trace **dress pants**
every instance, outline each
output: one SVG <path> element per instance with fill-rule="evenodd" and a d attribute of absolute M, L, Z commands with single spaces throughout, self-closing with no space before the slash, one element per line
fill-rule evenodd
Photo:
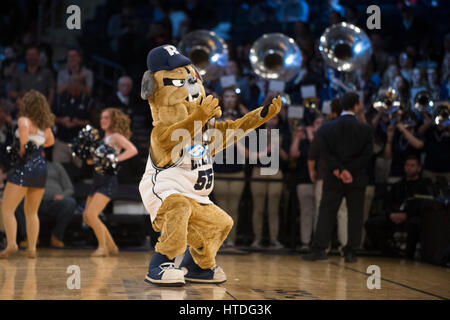
<path fill-rule="evenodd" d="M 339 208 L 337 215 L 337 237 L 341 246 L 345 246 L 347 243 L 347 237 L 348 233 L 347 228 L 347 210 L 346 201 L 344 197 Z M 314 232 L 316 231 L 321 199 L 322 198 L 323 180 L 316 180 L 315 186 L 315 190 L 316 212 L 316 217 L 314 228 Z"/>
<path fill-rule="evenodd" d="M 363 219 L 364 205 L 366 184 L 362 183 L 365 177 L 354 176 L 352 184 L 345 184 L 330 173 L 324 179 L 322 198 L 320 203 L 318 223 L 315 236 L 312 244 L 313 249 L 321 251 L 327 248 L 331 240 L 332 232 L 336 222 L 336 216 L 343 199 L 346 198 L 348 223 L 348 237 L 345 251 L 354 250 L 360 246 Z"/>

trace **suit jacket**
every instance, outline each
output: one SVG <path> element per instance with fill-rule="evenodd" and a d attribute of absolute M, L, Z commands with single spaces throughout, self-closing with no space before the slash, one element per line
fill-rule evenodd
<path fill-rule="evenodd" d="M 320 147 L 321 155 L 327 166 L 326 174 L 324 178 L 333 178 L 337 181 L 339 180 L 331 173 L 336 169 L 343 170 L 347 170 L 353 175 L 353 184 L 367 184 L 367 177 L 366 170 L 373 153 L 373 132 L 370 126 L 361 122 L 354 115 L 343 115 L 328 123 L 324 124 L 319 131 L 321 145 Z"/>
<path fill-rule="evenodd" d="M 132 100 L 130 96 L 130 100 L 128 105 L 127 105 L 122 102 L 117 95 L 117 93 L 115 93 L 107 97 L 105 104 L 105 108 L 113 107 L 121 109 L 123 111 L 128 114 L 131 114 L 133 106 L 132 105 Z"/>

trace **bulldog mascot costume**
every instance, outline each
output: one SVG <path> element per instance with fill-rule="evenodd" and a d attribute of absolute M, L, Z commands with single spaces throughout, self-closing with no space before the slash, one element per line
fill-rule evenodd
<path fill-rule="evenodd" d="M 281 108 L 281 97 L 274 98 L 271 104 L 257 109 L 234 121 L 214 122 L 210 120 L 221 116 L 221 110 L 216 99 L 211 96 L 206 96 L 201 77 L 195 66 L 172 45 L 164 45 L 152 49 L 147 56 L 147 70 L 142 78 L 141 97 L 149 103 L 154 127 L 151 133 L 149 155 L 146 169 L 139 186 L 140 194 L 144 205 L 150 216 L 153 229 L 160 234 L 148 270 L 146 281 L 157 285 L 176 286 L 184 285 L 185 281 L 205 283 L 221 283 L 227 280 L 224 272 L 216 263 L 216 254 L 232 227 L 233 222 L 229 215 L 213 203 L 208 196 L 213 188 L 213 175 L 212 156 L 235 142 L 277 114 Z M 204 139 L 207 126 L 222 134 L 223 139 Z M 180 257 L 175 265 L 175 257 Z"/>

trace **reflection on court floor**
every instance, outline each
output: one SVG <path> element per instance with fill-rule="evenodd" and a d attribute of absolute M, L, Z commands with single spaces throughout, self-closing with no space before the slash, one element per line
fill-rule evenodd
<path fill-rule="evenodd" d="M 340 299 L 450 299 L 450 269 L 422 263 L 392 258 L 368 257 L 360 257 L 356 263 L 346 265 L 341 257 L 331 256 L 328 260 L 316 262 L 304 262 L 298 254 L 275 254 L 253 253 L 237 255 L 218 255 L 217 261 L 227 273 L 228 281 L 221 285 L 198 284 L 187 284 L 183 287 L 171 288 L 160 287 L 145 283 L 144 279 L 152 252 L 122 252 L 117 256 L 102 258 L 90 258 L 88 250 L 62 250 L 40 249 L 38 259 L 32 260 L 26 258 L 26 253 L 22 252 L 8 260 L 0 260 L 0 299 L 93 299 L 208 300 L 306 300 Z M 378 266 L 380 271 L 380 288 L 368 289 L 368 283 L 372 274 L 367 272 L 367 268 L 372 265 Z M 70 283 L 74 274 L 66 271 L 69 266 L 79 266 L 80 289 L 70 289 Z"/>

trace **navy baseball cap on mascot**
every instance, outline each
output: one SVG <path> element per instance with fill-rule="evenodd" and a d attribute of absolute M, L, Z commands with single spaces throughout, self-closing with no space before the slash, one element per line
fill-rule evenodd
<path fill-rule="evenodd" d="M 170 125 L 176 122 L 184 119 L 193 112 L 194 102 L 201 97 L 206 98 L 201 76 L 198 71 L 189 58 L 181 54 L 175 46 L 167 44 L 151 49 L 147 56 L 147 70 L 142 77 L 141 92 L 141 98 L 148 101 L 151 110 L 153 121 L 153 126 L 163 125 Z M 219 112 L 220 107 L 216 115 L 220 116 Z"/>
<path fill-rule="evenodd" d="M 148 53 L 147 60 L 147 69 L 154 73 L 158 71 L 165 70 L 172 70 L 179 67 L 192 64 L 191 60 L 183 55 L 179 53 L 176 47 L 172 45 L 165 45 L 154 48 Z"/>

